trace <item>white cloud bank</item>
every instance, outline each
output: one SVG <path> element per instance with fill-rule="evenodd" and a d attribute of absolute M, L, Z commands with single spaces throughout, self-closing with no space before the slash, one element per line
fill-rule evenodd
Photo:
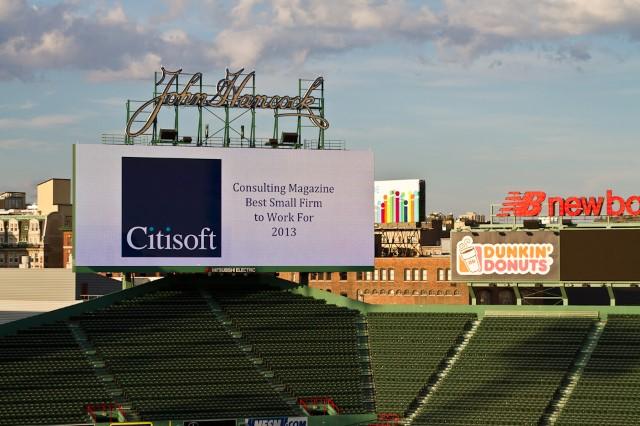
<path fill-rule="evenodd" d="M 550 60 L 579 62 L 591 59 L 589 39 L 600 37 L 622 37 L 632 41 L 640 40 L 640 0 L 444 0 L 434 7 L 397 0 L 335 0 L 313 1 L 291 0 L 242 0 L 232 3 L 182 1 L 171 3 L 167 14 L 155 18 L 171 29 L 165 30 L 144 24 L 142 17 L 127 16 L 120 4 L 108 5 L 89 14 L 82 14 L 76 2 L 65 2 L 51 6 L 35 7 L 26 0 L 3 0 L 0 7 L 0 79 L 27 79 L 52 69 L 77 69 L 86 71 L 91 80 L 147 78 L 161 63 L 170 67 L 182 65 L 193 67 L 253 67 L 259 64 L 271 63 L 286 67 L 298 66 L 309 58 L 391 43 L 401 48 L 406 43 L 436 46 L 439 60 L 468 63 L 484 55 L 520 47 L 543 48 Z M 220 25 L 219 31 L 208 40 L 181 27 L 181 16 L 187 8 L 199 8 L 200 15 L 215 14 Z"/>

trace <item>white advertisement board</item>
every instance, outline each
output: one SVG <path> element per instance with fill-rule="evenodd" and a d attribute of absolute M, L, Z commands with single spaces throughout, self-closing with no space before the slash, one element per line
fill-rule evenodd
<path fill-rule="evenodd" d="M 404 223 L 419 222 L 424 220 L 424 181 L 416 179 L 408 179 L 404 180 L 389 180 L 375 181 L 374 186 L 375 223 Z"/>
<path fill-rule="evenodd" d="M 126 270 L 137 267 L 164 269 L 194 267 L 199 271 L 209 267 L 254 267 L 258 270 L 275 271 L 290 268 L 301 271 L 313 271 L 315 267 L 333 267 L 337 270 L 359 269 L 373 266 L 374 241 L 370 207 L 373 200 L 373 153 L 357 151 L 320 151 L 281 149 L 226 149 L 159 146 L 74 145 L 74 190 L 75 216 L 74 233 L 75 267 L 97 270 Z"/>

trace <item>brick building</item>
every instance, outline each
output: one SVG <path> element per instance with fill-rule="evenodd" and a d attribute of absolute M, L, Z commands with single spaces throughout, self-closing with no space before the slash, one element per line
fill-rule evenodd
<path fill-rule="evenodd" d="M 72 210 L 70 196 L 70 179 L 50 179 L 37 185 L 37 208 L 21 209 L 15 208 L 0 210 L 0 268 L 64 268 L 63 251 L 63 238 L 62 231 L 64 227 L 70 228 L 72 219 Z M 18 200 L 12 206 L 24 207 L 23 197 L 4 197 L 4 203 L 6 208 L 8 200 Z M 11 192 L 2 194 L 25 194 Z"/>
<path fill-rule="evenodd" d="M 309 286 L 345 296 L 368 303 L 377 304 L 469 304 L 469 296 L 466 284 L 450 281 L 450 257 L 446 255 L 423 257 L 379 257 L 374 260 L 374 271 L 364 272 L 318 272 L 309 274 Z"/>

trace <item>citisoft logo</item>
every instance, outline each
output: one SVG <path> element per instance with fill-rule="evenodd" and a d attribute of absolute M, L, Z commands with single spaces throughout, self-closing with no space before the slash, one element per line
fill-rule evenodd
<path fill-rule="evenodd" d="M 221 159 L 192 159 L 170 158 L 124 157 L 122 163 L 122 257 L 221 257 Z"/>
<path fill-rule="evenodd" d="M 135 250 L 155 249 L 162 250 L 182 250 L 183 248 L 189 250 L 215 250 L 214 240 L 216 236 L 209 227 L 204 227 L 198 235 L 194 234 L 187 234 L 185 235 L 178 233 L 171 234 L 171 227 L 157 230 L 152 226 L 133 226 L 127 233 L 127 245 Z M 149 238 L 141 245 L 137 245 L 134 241 L 134 233 L 138 234 L 142 233 L 143 238 Z"/>

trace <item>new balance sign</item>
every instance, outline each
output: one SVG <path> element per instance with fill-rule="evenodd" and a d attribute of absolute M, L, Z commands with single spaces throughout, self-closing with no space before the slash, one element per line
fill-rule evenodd
<path fill-rule="evenodd" d="M 607 190 L 605 196 L 579 196 L 574 196 L 565 198 L 556 196 L 548 198 L 546 193 L 541 191 L 509 192 L 502 204 L 497 214 L 498 217 L 529 217 L 541 215 L 546 200 L 547 216 L 620 216 L 629 215 L 636 216 L 640 215 L 640 196 L 634 195 L 626 198 L 614 194 L 612 190 Z"/>

